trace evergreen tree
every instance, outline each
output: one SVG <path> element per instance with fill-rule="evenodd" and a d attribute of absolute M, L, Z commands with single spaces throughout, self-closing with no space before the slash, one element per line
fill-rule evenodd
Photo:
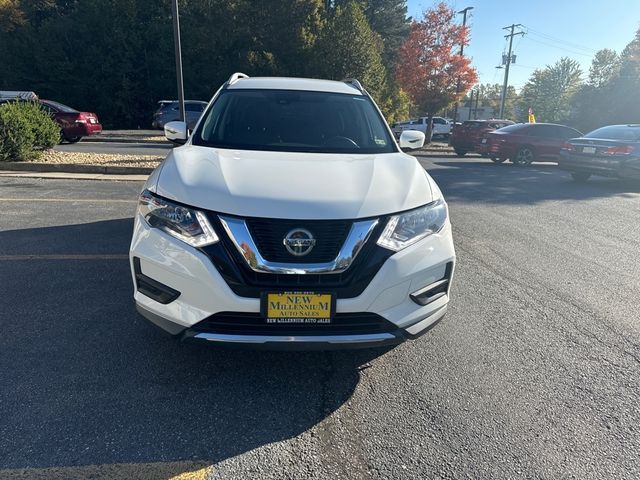
<path fill-rule="evenodd" d="M 582 85 L 572 101 L 573 107 L 573 113 L 572 124 L 585 133 L 615 120 L 613 112 L 614 82 L 619 76 L 620 64 L 620 57 L 614 50 L 604 49 L 597 52 L 592 61 L 587 82 Z"/>
<path fill-rule="evenodd" d="M 638 123 L 638 113 L 640 110 L 640 28 L 636 33 L 635 38 L 625 48 L 620 57 L 620 64 L 619 75 L 611 83 L 611 92 L 612 112 L 608 123 Z"/>
<path fill-rule="evenodd" d="M 396 65 L 398 52 L 400 47 L 404 42 L 409 34 L 411 18 L 407 16 L 407 9 L 406 0 L 357 0 L 361 6 L 366 17 L 373 31 L 379 34 L 383 42 L 383 61 L 387 69 L 391 69 Z M 343 8 L 352 0 L 336 0 L 329 3 L 330 9 Z"/>
<path fill-rule="evenodd" d="M 313 75 L 318 77 L 339 80 L 346 78 L 357 78 L 377 101 L 380 97 L 385 90 L 385 68 L 382 62 L 381 51 L 381 43 L 378 35 L 372 31 L 360 5 L 355 2 L 348 2 L 344 8 L 338 7 L 333 16 L 329 18 L 315 46 L 315 58 Z"/>

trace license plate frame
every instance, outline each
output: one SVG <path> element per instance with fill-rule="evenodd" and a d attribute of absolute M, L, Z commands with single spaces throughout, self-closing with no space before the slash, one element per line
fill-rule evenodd
<path fill-rule="evenodd" d="M 586 146 L 582 148 L 582 153 L 589 154 L 595 154 L 596 152 L 596 147 Z"/>
<path fill-rule="evenodd" d="M 336 296 L 334 292 L 283 291 L 266 291 L 261 294 L 261 315 L 267 324 L 289 324 L 293 325 L 308 324 L 331 324 L 335 315 L 336 305 Z M 321 308 L 311 310 L 303 308 L 306 305 L 314 306 L 324 303 L 328 305 L 320 305 Z M 279 301 L 280 309 L 269 303 L 273 301 Z M 297 309 L 291 307 L 295 305 L 302 307 Z M 298 301 L 293 300 L 296 297 Z"/>

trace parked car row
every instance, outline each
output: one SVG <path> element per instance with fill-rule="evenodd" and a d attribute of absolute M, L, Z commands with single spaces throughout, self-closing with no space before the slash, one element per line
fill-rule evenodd
<path fill-rule="evenodd" d="M 487 156 L 484 140 L 489 132 L 514 124 L 511 120 L 490 119 L 492 120 L 473 120 L 465 121 L 461 124 L 453 126 L 450 138 L 450 143 L 457 155 L 463 156 L 467 153 L 478 153 Z"/>
<path fill-rule="evenodd" d="M 404 130 L 416 130 L 426 134 L 428 122 L 428 117 L 422 117 L 411 121 L 395 123 L 391 125 L 392 130 L 397 139 L 399 137 Z M 441 137 L 448 138 L 451 132 L 452 124 L 446 119 L 442 117 L 432 117 L 432 133 L 433 137 Z"/>
<path fill-rule="evenodd" d="M 457 155 L 463 156 L 467 153 L 473 152 L 489 158 L 498 164 L 509 160 L 516 166 L 526 166 L 535 161 L 556 161 L 561 168 L 570 172 L 576 181 L 585 181 L 592 175 L 598 175 L 625 178 L 640 178 L 640 124 L 606 126 L 584 135 L 576 129 L 562 125 L 545 123 L 515 124 L 507 120 L 479 120 L 466 122 L 453 128 L 450 143 Z"/>

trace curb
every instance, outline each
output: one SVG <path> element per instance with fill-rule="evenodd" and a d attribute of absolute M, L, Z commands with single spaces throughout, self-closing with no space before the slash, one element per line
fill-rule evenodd
<path fill-rule="evenodd" d="M 100 135 L 91 136 L 83 137 L 79 143 L 128 143 L 147 144 L 145 143 L 153 144 L 172 145 L 172 143 L 168 141 L 158 140 L 153 140 L 137 139 L 129 137 L 101 137 Z"/>
<path fill-rule="evenodd" d="M 47 164 L 24 162 L 2 162 L 0 165 L 0 171 L 45 172 L 76 173 L 96 174 L 119 175 L 148 175 L 155 169 L 150 167 L 122 167 L 110 166 L 88 165 L 66 164 Z"/>

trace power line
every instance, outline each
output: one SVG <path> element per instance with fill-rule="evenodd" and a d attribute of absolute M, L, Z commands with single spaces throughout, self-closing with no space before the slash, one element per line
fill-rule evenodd
<path fill-rule="evenodd" d="M 553 41 L 557 43 L 561 43 L 574 49 L 581 50 L 592 53 L 594 53 L 598 50 L 583 45 L 572 42 L 567 41 L 539 31 L 530 27 L 525 27 L 528 34 L 541 37 L 545 39 Z"/>
<path fill-rule="evenodd" d="M 592 55 L 590 54 L 583 53 L 572 50 L 556 45 L 544 42 L 534 38 L 528 37 L 528 40 L 532 41 L 539 44 L 549 47 L 558 49 L 572 54 L 577 55 L 588 57 L 592 57 Z"/>
<path fill-rule="evenodd" d="M 536 67 L 525 65 L 514 63 L 513 65 L 514 67 L 523 68 L 534 70 L 540 69 L 538 68 L 540 67 Z"/>

